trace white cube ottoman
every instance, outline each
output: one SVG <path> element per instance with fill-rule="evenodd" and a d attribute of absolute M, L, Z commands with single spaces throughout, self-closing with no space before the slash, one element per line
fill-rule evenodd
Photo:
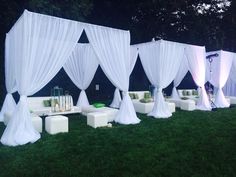
<path fill-rule="evenodd" d="M 183 110 L 191 111 L 195 110 L 196 106 L 195 105 L 195 101 L 191 100 L 182 100 L 181 103 L 180 108 Z"/>
<path fill-rule="evenodd" d="M 68 117 L 60 115 L 56 115 L 58 116 L 49 116 L 45 118 L 45 130 L 50 134 L 54 134 L 64 132 L 68 132 Z"/>
<path fill-rule="evenodd" d="M 236 97 L 232 96 L 228 97 L 230 98 L 230 104 L 236 104 Z"/>
<path fill-rule="evenodd" d="M 107 113 L 103 112 L 91 112 L 93 113 L 88 113 L 87 116 L 87 125 L 92 126 L 94 128 L 100 127 L 107 126 L 108 121 L 108 117 Z"/>
<path fill-rule="evenodd" d="M 32 123 L 33 125 L 37 132 L 38 131 L 40 133 L 42 133 L 42 118 L 38 116 L 34 115 L 33 114 L 31 121 L 32 119 Z"/>
<path fill-rule="evenodd" d="M 175 103 L 170 102 L 166 102 L 168 105 L 169 109 L 171 112 L 171 113 L 175 112 Z"/>

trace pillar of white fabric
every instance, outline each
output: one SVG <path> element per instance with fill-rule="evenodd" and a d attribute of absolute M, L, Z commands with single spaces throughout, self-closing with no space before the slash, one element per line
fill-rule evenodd
<path fill-rule="evenodd" d="M 174 99 L 180 100 L 180 97 L 177 91 L 176 87 L 173 87 L 172 91 L 171 98 Z"/>
<path fill-rule="evenodd" d="M 130 62 L 128 59 L 126 62 L 126 66 L 129 73 L 129 77 L 130 76 L 132 72 L 134 67 L 137 60 L 138 54 L 137 48 L 132 46 L 130 46 Z M 110 106 L 111 107 L 115 108 L 119 108 L 120 106 L 121 98 L 120 93 L 118 88 L 117 87 L 114 93 L 113 100 Z"/>
<path fill-rule="evenodd" d="M 12 95 L 16 90 L 16 86 L 14 70 L 13 71 L 12 67 L 14 64 L 14 55 L 10 50 L 10 43 L 11 35 L 10 37 L 7 33 L 6 35 L 5 44 L 5 84 L 6 86 L 7 94 L 3 103 L 0 114 L 0 122 L 4 121 L 4 114 L 7 113 L 10 115 L 14 110 L 16 106 L 15 100 L 14 99 Z"/>
<path fill-rule="evenodd" d="M 83 90 L 81 90 L 78 100 L 76 106 L 81 107 L 85 107 L 89 106 L 89 102 L 85 91 Z"/>
<path fill-rule="evenodd" d="M 16 112 L 15 110 L 13 114 L 7 125 L 7 126 L 2 136 L 1 141 L 2 144 L 12 146 L 23 145 L 30 142 L 30 143 L 34 143 L 36 141 L 40 138 L 40 134 L 34 129 L 30 116 L 31 116 L 29 110 L 27 103 L 27 97 L 24 95 L 20 95 L 20 100 L 16 107 Z"/>
<path fill-rule="evenodd" d="M 214 104 L 219 108 L 229 107 L 230 105 L 227 101 L 223 93 L 222 89 L 226 83 L 227 80 L 229 76 L 231 67 L 232 65 L 234 54 L 230 52 L 223 51 L 221 50 L 222 51 L 217 51 L 206 53 L 209 55 L 211 55 L 217 53 L 218 55 L 218 57 L 216 58 L 212 58 L 211 67 L 211 72 L 209 72 L 211 75 L 209 81 L 217 90 L 215 97 Z M 210 69 L 206 70 L 209 71 L 209 70 Z"/>
<path fill-rule="evenodd" d="M 110 107 L 117 108 L 119 108 L 120 107 L 121 99 L 120 93 L 118 88 L 116 88 L 114 94 L 112 104 L 111 102 Z"/>
<path fill-rule="evenodd" d="M 0 115 L 0 122 L 3 122 L 4 120 L 4 114 L 7 113 L 10 115 L 13 113 L 16 107 L 16 103 L 11 93 L 7 93 L 7 94 L 3 103 L 3 104 Z"/>
<path fill-rule="evenodd" d="M 156 118 L 166 118 L 172 115 L 165 101 L 162 93 L 162 89 L 168 86 L 172 82 L 176 75 L 178 71 L 184 55 L 184 46 L 183 44 L 167 41 L 161 40 L 159 41 L 151 42 L 138 45 L 139 51 L 139 55 L 145 72 L 149 80 L 157 89 L 154 106 L 152 112 L 147 115 L 152 116 Z"/>
<path fill-rule="evenodd" d="M 122 91 L 126 93 L 128 92 L 129 84 L 129 74 L 128 67 L 126 63 L 127 60 L 130 61 L 130 35 L 129 31 L 117 30 L 115 29 L 92 25 L 86 25 L 85 31 L 90 42 L 98 57 L 100 65 L 106 75 L 113 84 Z M 115 117 L 115 121 L 122 124 L 136 124 L 140 122 L 140 119 L 138 119 L 131 100 L 128 94 L 125 94 L 125 96 L 121 102 L 120 108 L 118 112 Z"/>
<path fill-rule="evenodd" d="M 27 101 L 27 96 L 35 93 L 45 86 L 58 72 L 62 67 L 75 47 L 83 29 L 78 22 L 71 21 L 30 12 L 25 10 L 22 16 L 9 33 L 11 37 L 10 42 L 10 50 L 14 55 L 14 65 L 10 68 L 15 71 L 16 88 L 20 95 L 20 100 L 16 107 L 6 128 L 1 138 L 1 142 L 5 145 L 13 146 L 26 144 L 30 142 L 32 143 L 36 141 L 40 138 L 40 135 L 34 128 L 31 121 L 31 116 Z"/>
<path fill-rule="evenodd" d="M 172 114 L 169 109 L 168 105 L 165 101 L 164 97 L 162 93 L 162 89 L 161 88 L 157 88 L 156 90 L 155 97 L 155 101 L 153 109 L 148 115 L 148 116 L 152 116 L 156 118 L 168 118 L 172 116 Z"/>
<path fill-rule="evenodd" d="M 206 92 L 204 84 L 205 84 L 206 62 L 205 59 L 206 54 L 205 53 L 205 47 L 190 45 L 186 45 L 185 53 L 188 61 L 188 67 L 191 74 L 195 83 L 200 87 L 201 87 L 201 92 L 199 96 L 199 98 L 197 102 L 197 109 L 202 110 L 211 110 L 211 106 L 208 98 Z"/>
<path fill-rule="evenodd" d="M 176 99 L 180 99 L 179 95 L 176 89 L 176 88 L 181 82 L 187 73 L 188 71 L 188 67 L 187 62 L 188 62 L 186 57 L 185 55 L 181 64 L 177 74 L 175 78 L 173 83 L 174 85 L 173 90 L 172 88 L 172 93 L 171 98 Z"/>
<path fill-rule="evenodd" d="M 70 56 L 68 60 L 63 67 L 65 71 L 75 85 L 80 89 L 81 89 L 80 95 L 77 102 L 77 106 L 81 107 L 85 107 L 89 106 L 89 102 L 85 91 L 91 83 L 94 76 L 98 67 L 98 60 L 96 55 L 93 49 L 90 44 L 77 44 L 74 50 Z"/>

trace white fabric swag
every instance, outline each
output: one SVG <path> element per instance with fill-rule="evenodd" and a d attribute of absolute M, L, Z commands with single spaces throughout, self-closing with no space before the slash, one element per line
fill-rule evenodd
<path fill-rule="evenodd" d="M 227 81 L 223 89 L 224 94 L 228 96 L 236 96 L 236 76 L 235 78 L 236 74 L 236 54 L 234 54 L 234 58 L 233 59 L 230 73 Z"/>
<path fill-rule="evenodd" d="M 172 97 L 174 99 L 175 99 L 179 100 L 180 98 L 176 88 L 181 82 L 186 75 L 188 71 L 188 62 L 185 54 L 183 60 L 184 61 L 182 61 L 179 69 L 177 75 L 176 75 L 173 83 L 174 85 L 172 92 L 171 98 Z"/>
<path fill-rule="evenodd" d="M 222 89 L 226 83 L 227 80 L 229 76 L 232 63 L 234 55 L 233 53 L 224 51 L 220 50 L 222 51 L 218 51 L 208 52 L 207 55 L 218 54 L 218 56 L 214 57 L 212 57 L 211 67 L 211 71 L 212 71 L 210 74 L 210 63 L 208 59 L 207 66 L 207 79 L 217 90 L 215 97 L 214 104 L 219 108 L 229 107 L 230 105 L 227 101 L 223 93 Z"/>
<path fill-rule="evenodd" d="M 136 124 L 141 121 L 138 119 L 132 103 L 131 99 L 128 94 L 129 82 L 129 72 L 126 65 L 126 60 L 130 60 L 130 33 L 122 30 L 110 29 L 99 26 L 87 25 L 85 29 L 87 36 L 97 55 L 99 60 L 99 63 L 104 72 L 111 82 L 118 88 L 125 93 L 118 112 L 115 117 L 115 121 L 122 124 Z"/>
<path fill-rule="evenodd" d="M 31 142 L 32 143 L 36 141 L 40 138 L 40 134 L 35 130 L 32 124 L 31 117 L 27 103 L 27 96 L 31 95 L 37 92 L 51 80 L 63 66 L 74 48 L 83 30 L 77 22 L 62 19 L 24 11 L 22 16 L 8 34 L 11 35 L 9 45 L 12 50 L 14 61 L 15 64 L 11 66 L 11 70 L 15 70 L 16 88 L 20 95 L 20 99 L 12 116 L 2 136 L 1 141 L 4 145 L 14 146 L 21 145 Z"/>
<path fill-rule="evenodd" d="M 86 94 L 85 91 L 87 89 L 91 82 L 95 74 L 98 67 L 98 60 L 96 54 L 95 54 L 93 49 L 90 44 L 77 44 L 77 45 L 64 66 L 64 69 L 72 81 L 81 91 L 79 98 L 77 102 L 77 106 L 82 107 L 84 107 L 89 106 L 89 102 Z"/>
<path fill-rule="evenodd" d="M 139 49 L 139 55 L 145 72 L 148 78 L 152 85 L 156 86 L 155 101 L 154 106 L 152 111 L 147 115 L 157 118 L 167 118 L 172 115 L 170 111 L 168 106 L 165 101 L 162 93 L 162 89 L 168 86 L 172 82 L 176 75 L 178 71 L 184 55 L 184 45 L 178 43 L 167 41 L 161 40 L 159 41 L 153 42 L 137 45 Z"/>
<path fill-rule="evenodd" d="M 127 67 L 128 72 L 129 70 L 129 76 L 130 76 L 134 68 L 135 64 L 137 60 L 138 54 L 137 48 L 132 46 L 130 46 L 130 58 L 131 56 L 130 60 L 125 60 L 127 61 L 126 65 Z M 110 106 L 111 107 L 115 108 L 119 108 L 120 106 L 121 98 L 120 93 L 118 88 L 116 88 L 116 91 L 115 89 L 113 100 Z"/>
<path fill-rule="evenodd" d="M 6 33 L 5 48 L 5 82 L 7 93 L 7 94 L 3 103 L 0 114 L 0 122 L 4 121 L 4 114 L 9 114 L 10 116 L 13 112 L 16 106 L 15 100 L 14 99 L 12 95 L 16 90 L 16 86 L 14 70 L 13 70 L 10 68 L 14 65 L 13 56 L 13 52 L 10 52 L 10 42 L 9 44 L 10 40 L 9 38 L 12 36 L 10 36 L 7 34 Z"/>
<path fill-rule="evenodd" d="M 206 63 L 205 55 L 206 55 L 205 51 L 205 47 L 190 45 L 186 45 L 186 47 L 185 51 L 188 62 L 188 67 L 191 74 L 196 85 L 200 87 L 201 89 L 199 98 L 196 105 L 197 109 L 202 110 L 211 110 L 211 106 L 209 102 L 207 94 L 205 88 L 204 84 L 205 84 Z"/>

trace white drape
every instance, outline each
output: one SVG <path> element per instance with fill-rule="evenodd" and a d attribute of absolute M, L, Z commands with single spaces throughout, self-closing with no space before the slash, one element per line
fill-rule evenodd
<path fill-rule="evenodd" d="M 236 96 L 236 76 L 235 78 L 236 74 L 236 54 L 234 54 L 234 58 L 233 59 L 230 73 L 227 81 L 223 89 L 224 94 L 228 96 Z"/>
<path fill-rule="evenodd" d="M 128 59 L 127 62 L 126 66 L 128 67 L 127 69 L 129 72 L 129 76 L 130 76 L 132 72 L 134 67 L 137 60 L 138 54 L 137 48 L 132 46 L 130 46 L 130 54 L 131 58 L 130 59 L 130 63 Z M 116 88 L 116 91 L 115 89 L 113 100 L 110 106 L 111 107 L 115 108 L 119 108 L 120 106 L 121 98 L 120 93 L 118 88 Z"/>
<path fill-rule="evenodd" d="M 132 102 L 128 94 L 127 94 L 129 86 L 129 72 L 127 69 L 128 67 L 126 63 L 127 60 L 130 61 L 130 33 L 125 31 L 113 29 L 103 28 L 105 27 L 91 25 L 87 25 L 85 28 L 86 34 L 98 57 L 100 65 L 106 75 L 113 84 L 114 85 L 125 93 L 118 112 L 115 118 L 115 121 L 122 124 L 135 124 L 140 122 L 136 115 Z"/>
<path fill-rule="evenodd" d="M 205 47 L 196 46 L 190 45 L 186 45 L 186 47 L 185 51 L 188 62 L 188 67 L 190 72 L 192 76 L 194 81 L 201 89 L 200 93 L 201 93 L 199 98 L 197 102 L 197 109 L 204 110 L 211 110 L 211 106 L 209 102 L 207 94 L 204 86 L 205 82 L 206 63 L 205 58 L 206 53 L 205 52 Z"/>
<path fill-rule="evenodd" d="M 172 115 L 169 109 L 167 104 L 165 103 L 164 98 L 162 93 L 162 89 L 168 86 L 172 82 L 175 77 L 177 73 L 184 55 L 184 45 L 178 43 L 161 40 L 160 41 L 147 43 L 142 45 L 138 46 L 139 50 L 139 55 L 145 72 L 149 80 L 157 89 L 155 99 L 155 103 L 152 112 L 147 115 L 157 118 L 167 118 Z"/>
<path fill-rule="evenodd" d="M 177 74 L 175 77 L 174 82 L 173 81 L 174 86 L 173 88 L 171 97 L 174 99 L 180 99 L 179 95 L 176 89 L 176 88 L 181 82 L 187 73 L 188 71 L 188 62 L 186 56 L 185 54 L 181 64 Z"/>
<path fill-rule="evenodd" d="M 121 97 L 120 92 L 118 88 L 116 88 L 114 93 L 112 103 L 111 102 L 110 107 L 117 108 L 121 107 L 120 106 L 121 101 Z"/>
<path fill-rule="evenodd" d="M 15 100 L 14 99 L 12 95 L 16 90 L 16 86 L 14 70 L 12 69 L 11 69 L 14 64 L 13 57 L 14 53 L 10 51 L 10 45 L 9 41 L 11 36 L 10 37 L 7 33 L 6 35 L 5 44 L 5 84 L 6 86 L 7 94 L 3 103 L 0 114 L 0 122 L 4 121 L 4 114 L 7 113 L 12 114 L 16 106 Z"/>
<path fill-rule="evenodd" d="M 224 51 L 220 51 L 208 52 L 207 55 L 209 55 L 217 53 L 219 55 L 216 57 L 212 58 L 211 67 L 212 72 L 211 76 L 212 77 L 208 76 L 208 80 L 217 90 L 215 98 L 214 103 L 216 106 L 217 107 L 223 108 L 225 107 L 229 107 L 230 105 L 227 101 L 223 93 L 222 89 L 226 83 L 227 80 L 229 76 L 232 63 L 234 55 L 233 53 Z M 208 61 L 208 68 L 207 70 L 209 76 L 210 74 L 210 64 Z"/>
<path fill-rule="evenodd" d="M 95 74 L 98 67 L 98 60 L 96 54 L 95 54 L 93 49 L 90 44 L 77 44 L 77 45 L 64 66 L 64 69 L 72 81 L 81 91 L 79 98 L 77 102 L 77 106 L 84 107 L 89 106 L 89 102 L 86 94 L 85 91 L 87 89 L 91 82 Z"/>
<path fill-rule="evenodd" d="M 2 136 L 1 141 L 3 144 L 12 146 L 21 145 L 31 142 L 35 142 L 40 138 L 40 134 L 34 129 L 30 118 L 30 114 L 27 102 L 27 96 L 35 93 L 38 91 L 50 81 L 62 67 L 68 58 L 75 46 L 83 30 L 77 22 L 57 18 L 25 11 L 21 18 L 11 30 L 9 33 L 12 37 L 10 41 L 10 48 L 14 55 L 15 66 L 14 64 L 11 69 L 15 70 L 16 83 L 17 89 L 20 95 L 20 100 Z"/>

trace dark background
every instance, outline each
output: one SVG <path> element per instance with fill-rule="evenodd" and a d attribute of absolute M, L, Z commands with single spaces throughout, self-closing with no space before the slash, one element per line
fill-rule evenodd
<path fill-rule="evenodd" d="M 70 19 L 85 22 L 122 29 L 130 30 L 131 36 L 131 44 L 146 42 L 150 41 L 153 37 L 157 39 L 163 39 L 180 42 L 199 45 L 205 45 L 207 51 L 223 49 L 229 51 L 236 52 L 236 2 L 225 0 L 141 0 L 137 1 L 133 0 L 66 0 L 23 0 L 19 1 L 15 0 L 2 0 L 0 3 L 0 92 L 0 106 L 4 100 L 6 92 L 4 81 L 4 47 L 5 35 L 24 11 L 25 8 L 31 11 Z M 86 91 L 90 101 L 95 100 L 111 100 L 115 88 L 106 77 L 100 67 L 99 67 L 91 84 Z M 72 82 L 62 69 L 42 90 L 35 94 L 36 96 L 50 95 L 51 88 L 57 85 L 70 92 L 76 102 L 80 91 Z M 130 90 L 148 90 L 150 85 L 148 80 L 141 65 L 140 59 L 138 59 L 134 69 L 130 77 Z M 189 72 L 178 88 L 195 88 L 196 86 L 193 81 Z M 84 32 L 78 42 L 88 42 Z M 164 91 L 170 95 L 172 84 Z M 101 90 L 95 91 L 95 85 L 99 84 Z M 13 94 L 17 98 L 17 94 Z"/>

